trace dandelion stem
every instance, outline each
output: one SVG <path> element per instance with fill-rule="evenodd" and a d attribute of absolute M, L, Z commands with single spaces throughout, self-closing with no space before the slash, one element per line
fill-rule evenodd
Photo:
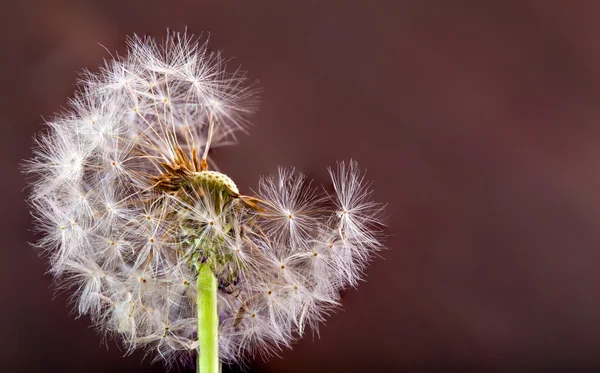
<path fill-rule="evenodd" d="M 198 320 L 198 338 L 199 344 L 198 348 L 197 369 L 197 373 L 219 373 L 220 369 L 219 361 L 218 340 L 218 325 L 217 302 L 217 280 L 209 266 L 205 264 L 200 267 L 197 279 L 197 298 Z"/>

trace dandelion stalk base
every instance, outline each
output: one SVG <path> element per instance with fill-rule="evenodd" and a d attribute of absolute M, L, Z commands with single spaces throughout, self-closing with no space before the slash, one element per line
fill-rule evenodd
<path fill-rule="evenodd" d="M 197 373 L 219 373 L 220 369 L 218 347 L 218 325 L 217 302 L 217 280 L 208 265 L 204 264 L 199 269 L 197 280 L 197 299 L 198 321 L 198 342 Z"/>

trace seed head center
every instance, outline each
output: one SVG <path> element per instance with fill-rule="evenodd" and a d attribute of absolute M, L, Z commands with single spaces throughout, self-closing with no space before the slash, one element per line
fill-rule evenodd
<path fill-rule="evenodd" d="M 226 189 L 234 194 L 239 194 L 239 190 L 236 185 L 231 178 L 224 174 L 216 171 L 202 171 L 200 172 L 196 172 L 192 175 L 195 182 L 201 183 L 213 188 L 218 189 Z"/>

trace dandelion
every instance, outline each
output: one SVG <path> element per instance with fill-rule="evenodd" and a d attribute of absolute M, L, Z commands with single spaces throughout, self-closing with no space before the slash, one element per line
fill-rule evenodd
<path fill-rule="evenodd" d="M 47 131 L 37 136 L 33 158 L 26 162 L 26 172 L 33 175 L 30 202 L 41 237 L 37 244 L 48 256 L 51 270 L 61 289 L 70 289 L 77 314 L 88 314 L 101 332 L 121 340 L 128 352 L 143 347 L 156 358 L 172 364 L 196 353 L 199 373 L 216 373 L 221 363 L 241 363 L 250 356 L 276 354 L 308 330 L 318 331 L 318 326 L 339 304 L 339 291 L 348 286 L 356 286 L 374 253 L 383 248 L 380 240 L 383 205 L 371 200 L 371 189 L 354 160 L 330 169 L 334 191 L 329 195 L 292 168 L 280 168 L 277 176 L 260 178 L 257 195 L 244 195 L 230 177 L 209 167 L 209 149 L 234 143 L 236 133 L 248 130 L 248 117 L 256 108 L 256 91 L 241 72 L 227 73 L 222 55 L 208 50 L 207 45 L 186 34 L 170 33 L 162 45 L 151 38 L 129 38 L 127 55 L 106 63 L 97 74 L 84 73 L 69 110 L 47 123 Z"/>

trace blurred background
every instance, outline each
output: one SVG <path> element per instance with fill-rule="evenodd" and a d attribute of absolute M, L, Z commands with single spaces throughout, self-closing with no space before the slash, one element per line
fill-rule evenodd
<path fill-rule="evenodd" d="M 162 372 L 166 369 L 137 353 L 127 358 L 113 341 L 104 346 L 87 319 L 70 316 L 67 296 L 55 296 L 45 262 L 26 242 L 34 240 L 19 163 L 30 156 L 31 138 L 46 119 L 65 106 L 81 68 L 95 69 L 112 52 L 124 53 L 125 36 L 135 33 L 163 37 L 167 29 L 210 34 L 210 47 L 221 50 L 263 87 L 262 103 L 249 136 L 241 137 L 239 145 L 214 152 L 219 165 L 245 190 L 256 187 L 259 175 L 275 173 L 278 165 L 293 165 L 323 185 L 329 184 L 326 168 L 339 160 L 356 159 L 375 183 L 375 199 L 388 203 L 388 250 L 369 267 L 367 281 L 343 294 L 343 309 L 329 319 L 317 338 L 306 337 L 278 358 L 250 362 L 247 372 L 435 372 L 439 371 L 528 372 L 600 371 L 600 2 L 590 1 L 265 1 L 35 0 L 16 2 L 2 1 L 1 27 L 0 164 L 5 173 L 0 182 L 0 251 L 0 370 L 4 372 Z"/>

